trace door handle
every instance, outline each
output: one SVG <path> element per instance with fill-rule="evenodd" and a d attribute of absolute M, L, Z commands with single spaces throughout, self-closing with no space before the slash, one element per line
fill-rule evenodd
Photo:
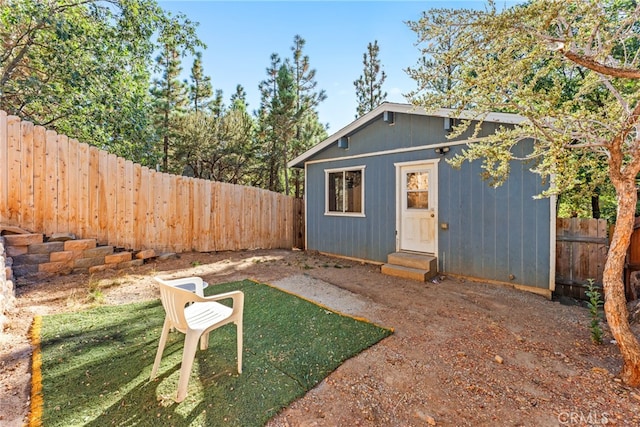
<path fill-rule="evenodd" d="M 430 216 L 433 218 L 435 217 L 435 214 L 433 213 L 432 212 Z"/>

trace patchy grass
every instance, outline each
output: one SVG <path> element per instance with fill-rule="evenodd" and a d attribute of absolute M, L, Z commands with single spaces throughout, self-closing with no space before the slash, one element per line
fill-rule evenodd
<path fill-rule="evenodd" d="M 310 302 L 268 286 L 249 281 L 207 287 L 208 295 L 238 289 L 245 292 L 244 338 L 244 368 L 242 374 L 237 375 L 235 357 L 235 326 L 227 325 L 211 333 L 209 350 L 197 352 L 187 398 L 179 404 L 174 402 L 184 339 L 184 334 L 170 333 L 157 380 L 148 381 L 165 313 L 158 301 L 114 306 L 104 306 L 78 312 L 43 317 L 40 337 L 42 362 L 42 408 L 32 408 L 32 418 L 40 418 L 44 426 L 86 425 L 93 426 L 116 425 L 216 425 L 260 426 L 284 407 L 305 393 L 346 360 L 391 334 L 389 330 L 333 312 Z"/>

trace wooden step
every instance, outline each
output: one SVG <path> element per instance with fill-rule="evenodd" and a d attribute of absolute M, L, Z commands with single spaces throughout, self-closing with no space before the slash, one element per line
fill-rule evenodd
<path fill-rule="evenodd" d="M 436 275 L 436 270 L 428 270 L 416 268 L 402 266 L 393 264 L 383 264 L 380 271 L 384 274 L 397 277 L 420 281 L 427 281 L 432 277 Z"/>
<path fill-rule="evenodd" d="M 403 252 L 396 252 L 388 255 L 388 259 L 387 263 L 400 266 L 437 272 L 437 259 L 433 256 L 425 254 L 419 254 Z"/>

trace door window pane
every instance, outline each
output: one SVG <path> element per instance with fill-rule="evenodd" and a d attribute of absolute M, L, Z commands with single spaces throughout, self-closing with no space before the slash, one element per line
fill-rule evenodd
<path fill-rule="evenodd" d="M 428 198 L 428 186 L 429 176 L 428 172 L 412 172 L 406 174 L 407 206 L 408 209 L 429 209 Z"/>

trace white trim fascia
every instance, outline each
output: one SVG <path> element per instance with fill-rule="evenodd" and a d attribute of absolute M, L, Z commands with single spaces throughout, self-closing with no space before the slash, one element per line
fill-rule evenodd
<path fill-rule="evenodd" d="M 394 162 L 394 167 L 398 168 L 401 167 L 419 165 L 430 163 L 439 163 L 441 159 L 439 158 L 434 158 L 432 159 L 427 159 L 411 161 L 403 162 Z"/>
<path fill-rule="evenodd" d="M 293 167 L 304 162 L 309 158 L 336 142 L 341 137 L 346 136 L 384 112 L 387 111 L 398 113 L 438 117 L 447 117 L 464 119 L 469 120 L 483 120 L 489 122 L 512 124 L 520 124 L 527 120 L 525 117 L 511 113 L 483 113 L 467 110 L 463 110 L 460 114 L 456 114 L 456 110 L 443 108 L 433 111 L 429 111 L 422 107 L 415 106 L 411 104 L 396 103 L 384 102 L 374 109 L 341 129 L 313 147 L 287 163 L 287 167 Z"/>
<path fill-rule="evenodd" d="M 321 159 L 305 162 L 305 165 L 310 164 L 314 164 L 344 160 L 348 160 L 393 154 L 426 150 L 444 147 L 450 147 L 460 145 L 465 145 L 471 143 L 478 142 L 486 138 L 482 137 L 480 138 L 475 138 L 457 141 L 453 141 L 434 144 L 402 148 L 366 153 L 343 157 Z M 428 161 L 432 159 L 424 159 Z"/>

